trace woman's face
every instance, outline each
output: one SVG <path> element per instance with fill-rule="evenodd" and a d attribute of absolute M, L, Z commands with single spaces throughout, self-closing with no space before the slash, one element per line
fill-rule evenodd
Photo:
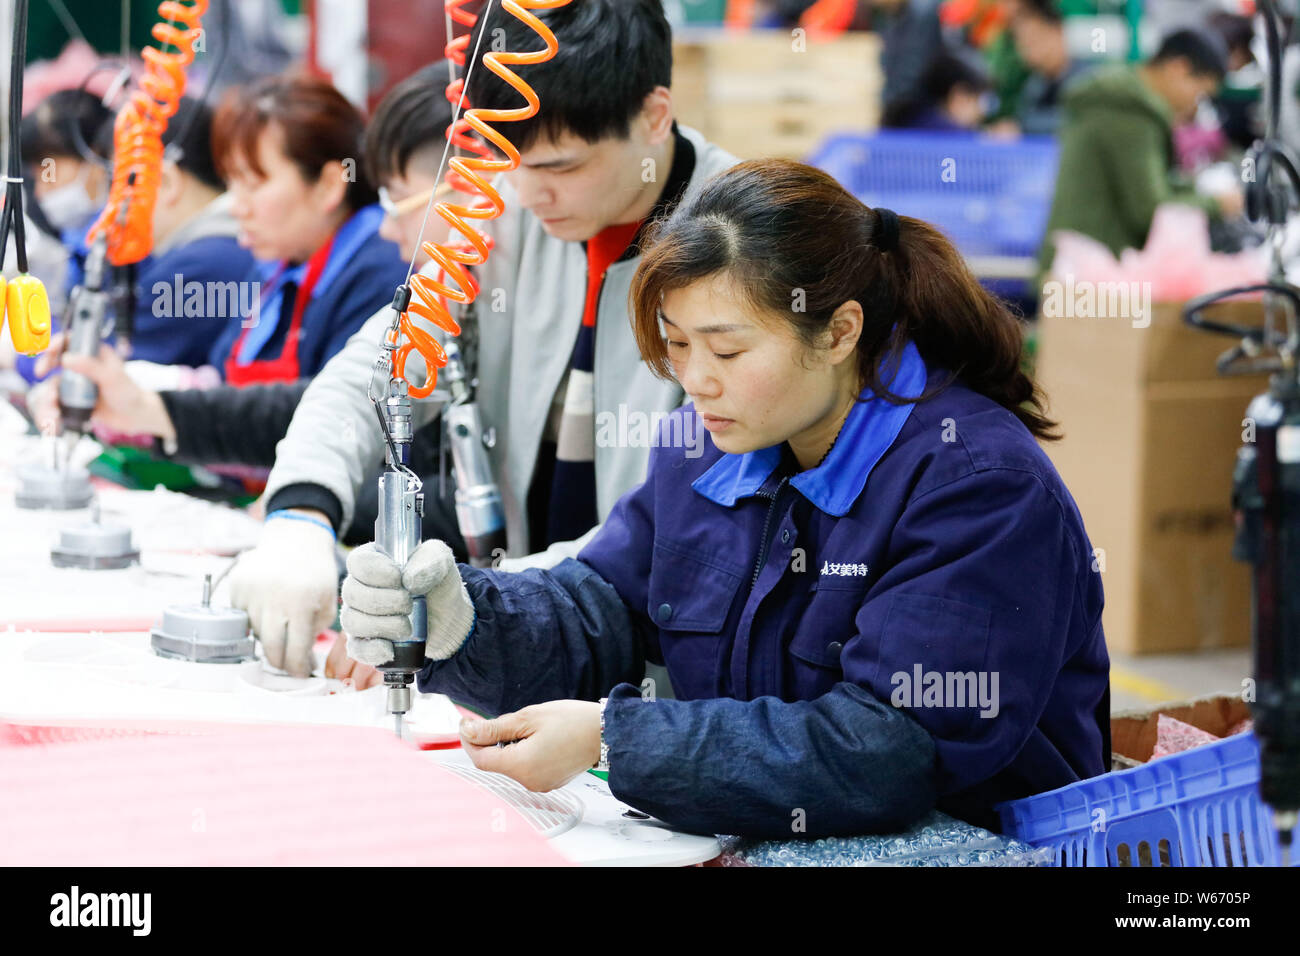
<path fill-rule="evenodd" d="M 815 445 L 824 431 L 833 436 L 839 423 L 833 420 L 845 410 L 845 395 L 850 402 L 857 394 L 854 352 L 861 327 L 861 310 L 857 303 L 848 303 L 835 313 L 822 348 L 810 349 L 800 341 L 788 319 L 779 315 L 760 315 L 736 291 L 729 277 L 722 273 L 665 293 L 662 306 L 668 353 L 676 377 L 692 401 L 715 445 L 724 453 L 741 454 L 789 441 L 798 455 L 802 446 Z"/>
<path fill-rule="evenodd" d="M 228 186 L 232 201 L 231 210 L 239 224 L 238 241 L 258 259 L 304 261 L 325 242 L 346 215 L 344 201 L 348 184 L 342 162 L 327 163 L 314 181 L 307 180 L 285 153 L 283 133 L 276 124 L 269 124 L 257 140 L 257 158 L 263 172 L 259 174 L 245 158 L 237 155 L 230 162 Z"/>

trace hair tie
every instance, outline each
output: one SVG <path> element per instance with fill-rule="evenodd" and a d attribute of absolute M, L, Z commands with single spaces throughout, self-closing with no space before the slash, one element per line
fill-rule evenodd
<path fill-rule="evenodd" d="M 873 240 L 876 247 L 882 252 L 893 252 L 899 250 L 900 222 L 896 213 L 889 209 L 881 207 L 875 210 L 878 217 L 878 224 Z"/>

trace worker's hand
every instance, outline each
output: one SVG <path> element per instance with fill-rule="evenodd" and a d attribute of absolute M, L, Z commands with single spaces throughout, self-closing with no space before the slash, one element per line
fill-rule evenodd
<path fill-rule="evenodd" d="M 347 653 L 357 661 L 377 667 L 394 658 L 393 641 L 411 637 L 410 615 L 413 595 L 426 597 L 428 630 L 425 654 L 429 660 L 446 660 L 455 654 L 467 639 L 475 619 L 475 608 L 465 588 L 450 548 L 440 540 L 422 542 L 400 572 L 394 561 L 372 544 L 355 549 L 347 560 L 348 575 L 343 585 L 341 623 L 350 640 Z"/>
<path fill-rule="evenodd" d="M 265 524 L 258 545 L 242 555 L 231 572 L 230 594 L 232 606 L 246 611 L 268 663 L 297 677 L 310 677 L 313 663 L 312 651 L 317 633 L 332 625 L 337 609 L 338 581 L 334 538 L 327 530 L 311 522 L 272 516 Z"/>
<path fill-rule="evenodd" d="M 169 440 L 175 440 L 175 429 L 158 393 L 138 385 L 128 373 L 126 364 L 113 348 L 103 343 L 96 357 L 63 353 L 63 338 L 61 333 L 55 337 L 36 365 L 36 374 L 41 377 L 61 366 L 63 370 L 83 374 L 98 387 L 98 401 L 91 417 L 94 423 L 117 432 L 153 435 Z M 29 401 L 38 429 L 47 434 L 55 433 L 59 426 L 57 377 L 52 377 L 40 386 L 41 394 L 35 396 L 36 407 Z"/>
<path fill-rule="evenodd" d="M 1219 194 L 1214 197 L 1218 205 L 1220 216 L 1225 220 L 1236 219 L 1244 214 L 1244 194 L 1239 190 L 1233 189 Z"/>
<path fill-rule="evenodd" d="M 527 707 L 491 720 L 465 717 L 460 727 L 463 748 L 478 769 L 506 774 L 533 792 L 545 792 L 560 787 L 581 773 L 595 766 L 600 757 L 600 705 L 592 701 L 559 700 Z"/>
<path fill-rule="evenodd" d="M 343 635 L 339 635 L 328 653 L 325 663 L 325 677 L 351 683 L 356 690 L 366 690 L 383 682 L 383 674 L 369 665 L 354 660 L 347 655 L 347 638 Z"/>
<path fill-rule="evenodd" d="M 1005 117 L 990 124 L 984 128 L 984 133 L 994 139 L 1005 140 L 1011 140 L 1019 138 L 1022 132 L 1019 123 L 1013 118 Z"/>
<path fill-rule="evenodd" d="M 58 377 L 53 377 L 37 384 L 28 391 L 25 399 L 28 411 L 39 432 L 43 435 L 50 436 L 58 435 L 61 430 L 61 421 L 58 392 Z"/>

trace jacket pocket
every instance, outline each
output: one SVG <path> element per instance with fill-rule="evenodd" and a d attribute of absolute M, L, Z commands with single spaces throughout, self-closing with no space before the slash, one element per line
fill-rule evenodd
<path fill-rule="evenodd" d="M 717 562 L 699 557 L 677 545 L 655 542 L 646 610 L 650 618 L 661 631 L 715 633 L 723 628 L 744 575 Z"/>
<path fill-rule="evenodd" d="M 906 593 L 893 595 L 881 633 L 878 660 L 873 686 L 881 697 L 911 714 L 934 736 L 950 738 L 966 735 L 980 717 L 996 717 L 1001 676 L 986 670 L 991 617 L 991 610 L 945 598 Z"/>
<path fill-rule="evenodd" d="M 675 691 L 683 699 L 716 696 L 721 685 L 724 653 L 731 636 L 722 632 L 744 581 L 743 573 L 718 561 L 697 555 L 679 544 L 655 542 L 647 598 L 646 614 L 659 631 L 660 648 Z"/>
<path fill-rule="evenodd" d="M 844 645 L 857 634 L 856 616 L 865 600 L 868 582 L 864 579 L 841 581 L 833 578 L 818 580 L 809 593 L 809 602 L 799 618 L 794 635 L 788 646 L 789 660 L 784 689 L 787 699 L 806 700 L 823 695 L 844 678 L 841 657 Z"/>

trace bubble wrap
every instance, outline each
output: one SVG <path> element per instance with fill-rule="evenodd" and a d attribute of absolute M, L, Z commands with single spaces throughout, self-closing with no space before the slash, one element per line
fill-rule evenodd
<path fill-rule="evenodd" d="M 1036 848 L 933 811 L 910 829 L 898 834 L 850 837 L 829 837 L 812 840 L 750 840 L 733 836 L 719 837 L 723 851 L 718 863 L 723 866 L 967 866 L 1022 867 L 1051 865 L 1053 857 L 1051 848 Z"/>
<path fill-rule="evenodd" d="M 1207 744 L 1216 742 L 1219 738 L 1206 731 L 1161 713 L 1158 717 L 1157 726 L 1157 740 L 1151 756 L 1152 759 L 1182 752 Z"/>

